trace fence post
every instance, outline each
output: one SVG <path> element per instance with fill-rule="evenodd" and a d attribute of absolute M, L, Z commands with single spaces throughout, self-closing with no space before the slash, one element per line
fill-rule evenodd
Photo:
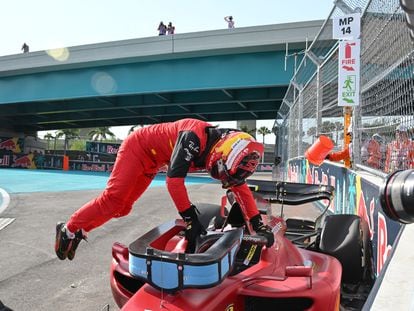
<path fill-rule="evenodd" d="M 350 126 L 352 121 L 352 107 L 348 106 L 345 106 L 344 109 L 344 148 L 350 145 L 352 138 L 347 135 Z M 344 163 L 345 167 L 350 168 L 351 166 L 351 162 L 352 154 L 348 154 L 350 158 L 344 160 Z M 353 130 L 352 128 L 352 135 L 355 131 L 354 128 Z M 352 153 L 354 153 L 353 150 Z"/>
<path fill-rule="evenodd" d="M 298 156 L 303 156 L 304 151 L 303 150 L 303 141 L 302 143 L 303 135 L 303 119 L 304 101 L 303 90 L 302 87 L 299 93 L 299 97 L 298 116 Z"/>

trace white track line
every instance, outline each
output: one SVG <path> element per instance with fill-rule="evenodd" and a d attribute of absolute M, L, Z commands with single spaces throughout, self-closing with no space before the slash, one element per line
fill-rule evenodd
<path fill-rule="evenodd" d="M 16 218 L 0 218 L 0 230 L 4 229 L 7 226 L 12 223 L 15 219 Z"/>
<path fill-rule="evenodd" d="M 10 197 L 9 195 L 4 189 L 0 188 L 0 195 L 2 195 L 3 199 L 2 198 L 2 203 L 0 205 L 0 214 L 7 208 L 10 202 Z"/>

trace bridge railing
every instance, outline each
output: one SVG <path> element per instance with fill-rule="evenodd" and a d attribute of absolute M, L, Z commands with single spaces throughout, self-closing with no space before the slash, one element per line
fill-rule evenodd
<path fill-rule="evenodd" d="M 282 164 L 289 159 L 304 155 L 305 150 L 322 134 L 329 136 L 334 141 L 336 149 L 341 149 L 344 142 L 344 108 L 338 105 L 338 41 L 332 39 L 332 18 L 361 11 L 361 54 L 360 105 L 353 110 L 353 135 L 352 162 L 354 166 L 369 167 L 382 172 L 387 172 L 414 167 L 414 63 L 413 42 L 410 36 L 410 29 L 406 26 L 405 15 L 398 0 L 337 0 L 332 10 L 315 39 L 306 51 L 304 56 L 293 77 L 274 125 L 278 135 L 276 154 L 282 158 Z"/>

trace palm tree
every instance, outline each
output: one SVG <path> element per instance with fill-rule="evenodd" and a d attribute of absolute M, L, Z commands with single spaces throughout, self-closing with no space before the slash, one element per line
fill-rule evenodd
<path fill-rule="evenodd" d="M 97 127 L 89 132 L 88 135 L 90 138 L 90 139 L 95 141 L 99 139 L 101 141 L 107 138 L 107 136 L 109 136 L 114 139 L 115 135 L 109 128 L 110 127 Z"/>
<path fill-rule="evenodd" d="M 256 128 L 252 129 L 249 129 L 248 126 L 244 125 L 242 125 L 241 127 L 240 125 L 240 130 L 251 135 L 255 137 L 256 132 Z"/>
<path fill-rule="evenodd" d="M 145 126 L 142 124 L 138 124 L 140 125 L 135 125 L 131 126 L 131 127 L 128 132 L 128 135 L 135 131 L 136 128 L 141 128 Z"/>
<path fill-rule="evenodd" d="M 335 125 L 335 123 L 328 121 L 323 121 L 321 127 L 320 135 L 321 134 L 325 135 L 329 137 L 333 140 L 334 140 L 333 135 L 334 132 L 336 131 L 337 125 Z"/>
<path fill-rule="evenodd" d="M 263 139 L 262 140 L 263 144 L 265 144 L 265 136 L 272 133 L 270 129 L 269 129 L 265 126 L 260 127 L 257 131 L 258 133 L 258 134 L 262 135 Z"/>
<path fill-rule="evenodd" d="M 44 139 L 48 140 L 47 141 L 47 149 L 50 150 L 50 140 L 54 139 L 55 138 L 52 134 L 48 132 L 48 134 L 47 132 L 44 136 Z"/>
<path fill-rule="evenodd" d="M 69 141 L 73 139 L 80 138 L 79 134 L 80 130 L 78 129 L 64 129 L 62 130 L 58 130 L 56 133 L 56 138 L 59 138 L 64 136 L 64 155 L 66 155 L 66 152 L 68 148 L 69 142 Z"/>

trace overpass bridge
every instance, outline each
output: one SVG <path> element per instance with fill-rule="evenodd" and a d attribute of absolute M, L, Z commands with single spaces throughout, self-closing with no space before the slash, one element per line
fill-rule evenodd
<path fill-rule="evenodd" d="M 314 40 L 324 21 L 307 21 L 302 22 L 229 29 L 143 38 L 79 46 L 0 57 L 0 130 L 30 133 L 37 131 L 59 129 L 158 123 L 188 117 L 192 117 L 208 121 L 257 120 L 275 118 L 294 71 L 295 58 L 286 58 L 286 52 L 294 54 L 305 49 L 307 41 Z M 326 38 L 328 46 L 332 38 Z"/>

